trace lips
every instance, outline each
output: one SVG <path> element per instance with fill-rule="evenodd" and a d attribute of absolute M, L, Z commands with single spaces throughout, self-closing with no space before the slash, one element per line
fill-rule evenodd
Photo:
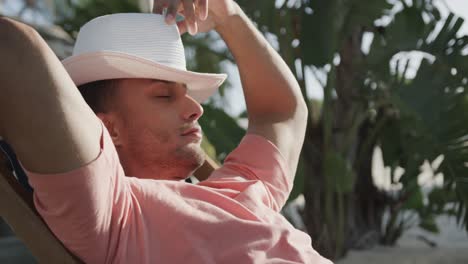
<path fill-rule="evenodd" d="M 190 135 L 197 136 L 201 137 L 201 129 L 197 127 L 193 128 L 191 128 L 187 130 L 180 135 L 184 136 L 188 136 Z"/>

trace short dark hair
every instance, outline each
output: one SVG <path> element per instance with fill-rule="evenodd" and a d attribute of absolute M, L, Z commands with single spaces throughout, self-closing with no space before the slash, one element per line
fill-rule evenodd
<path fill-rule="evenodd" d="M 115 95 L 117 88 L 117 80 L 101 80 L 97 81 L 88 83 L 78 86 L 79 91 L 87 103 L 95 113 L 105 113 L 110 110 L 111 104 L 111 100 Z"/>

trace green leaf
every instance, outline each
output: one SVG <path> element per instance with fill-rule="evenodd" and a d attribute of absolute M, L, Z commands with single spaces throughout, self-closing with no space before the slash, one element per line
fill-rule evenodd
<path fill-rule="evenodd" d="M 213 106 L 208 105 L 204 105 L 204 115 L 198 120 L 203 129 L 203 132 L 216 149 L 217 159 L 222 162 L 229 153 L 237 147 L 242 138 L 245 134 L 245 130 L 238 125 L 235 119 L 228 115 L 221 109 L 214 108 Z"/>
<path fill-rule="evenodd" d="M 399 136 L 398 136 L 401 130 L 400 123 L 395 121 L 396 120 L 392 120 L 387 123 L 385 128 L 381 135 L 381 144 L 383 161 L 386 166 L 395 167 L 399 162 L 403 150 L 401 140 Z"/>
<path fill-rule="evenodd" d="M 203 134 L 203 139 L 201 145 L 202 148 L 209 157 L 215 160 L 217 159 L 216 150 L 214 146 L 209 142 L 208 138 L 204 135 Z"/>
<path fill-rule="evenodd" d="M 403 10 L 396 14 L 389 26 L 385 27 L 383 34 L 378 34 L 374 37 L 368 57 L 368 63 L 374 67 L 379 67 L 383 62 L 386 66 L 390 60 L 397 52 L 414 50 L 421 46 L 424 42 L 419 40 L 424 40 L 433 28 L 431 25 L 426 25 L 423 19 L 421 9 L 414 6 L 410 7 L 405 7 Z"/>
<path fill-rule="evenodd" d="M 355 175 L 348 161 L 344 159 L 341 155 L 337 153 L 330 149 L 325 156 L 324 163 L 324 171 L 328 181 L 331 186 L 337 193 L 344 194 L 351 192 L 353 190 L 355 181 Z"/>
<path fill-rule="evenodd" d="M 288 202 L 295 199 L 301 194 L 303 193 L 304 189 L 304 181 L 305 173 L 304 168 L 305 170 L 304 164 L 305 160 L 301 157 L 299 161 L 298 166 L 294 180 L 293 188 L 289 197 L 288 198 Z"/>
<path fill-rule="evenodd" d="M 308 65 L 313 65 L 320 67 L 330 62 L 339 46 L 340 33 L 343 25 L 342 4 L 338 1 L 332 1 L 310 1 L 308 7 L 312 9 L 313 13 L 309 14 L 304 11 L 301 28 L 303 32 L 301 35 L 301 46 L 304 47 L 304 63 Z"/>
<path fill-rule="evenodd" d="M 423 196 L 420 188 L 419 187 L 410 193 L 408 199 L 405 200 L 402 207 L 404 209 L 409 209 L 418 210 L 424 207 Z"/>
<path fill-rule="evenodd" d="M 111 1 L 105 0 L 81 0 L 75 1 L 71 0 L 67 0 L 66 3 L 61 3 L 61 7 L 57 11 L 57 21 L 56 23 L 63 27 L 64 30 L 74 36 L 85 23 L 99 16 L 115 13 L 127 13 L 134 12 L 132 13 L 140 12 L 137 2 L 137 0 L 115 0 Z"/>
<path fill-rule="evenodd" d="M 419 226 L 420 227 L 423 229 L 432 233 L 434 233 L 438 234 L 440 231 L 435 220 L 433 215 L 430 215 L 423 219 L 421 219 Z"/>

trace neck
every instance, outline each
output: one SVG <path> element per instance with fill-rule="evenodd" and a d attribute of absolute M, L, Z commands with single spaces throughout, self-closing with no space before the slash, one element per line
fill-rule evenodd
<path fill-rule="evenodd" d="M 119 157 L 123 168 L 124 169 L 125 175 L 145 179 L 172 180 L 182 180 L 187 178 L 200 166 L 193 164 L 183 164 L 182 162 L 175 160 L 171 161 L 165 160 L 166 161 L 151 160 L 151 161 L 140 159 L 135 159 L 123 154 L 119 153 Z"/>

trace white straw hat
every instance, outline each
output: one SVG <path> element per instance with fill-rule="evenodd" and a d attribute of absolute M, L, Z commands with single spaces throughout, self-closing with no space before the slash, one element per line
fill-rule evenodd
<path fill-rule="evenodd" d="M 94 19 L 84 25 L 79 32 L 72 56 L 62 61 L 65 68 L 77 86 L 95 81 L 110 79 L 133 78 L 157 79 L 182 83 L 186 84 L 190 95 L 199 102 L 203 102 L 213 94 L 226 78 L 226 74 L 212 74 L 187 71 L 184 49 L 177 25 L 167 25 L 163 16 L 158 14 L 126 13 L 102 16 Z"/>

